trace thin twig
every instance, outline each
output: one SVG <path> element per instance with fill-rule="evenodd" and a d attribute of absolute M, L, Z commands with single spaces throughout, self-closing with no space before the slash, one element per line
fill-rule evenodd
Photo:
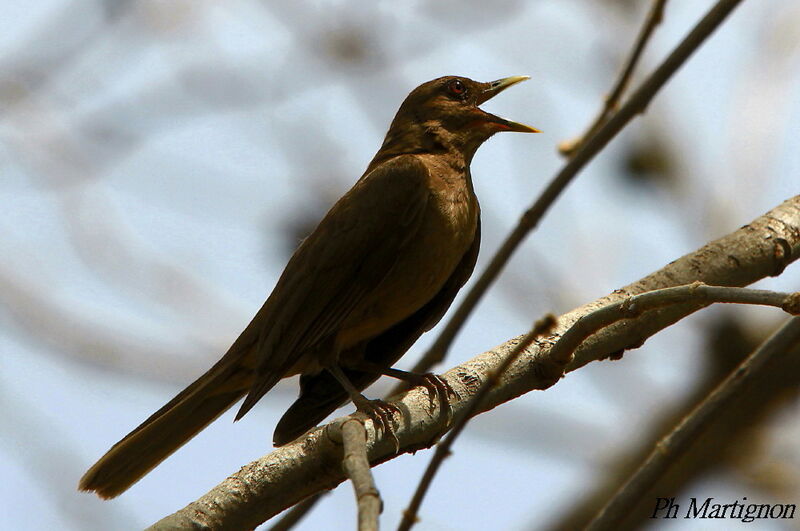
<path fill-rule="evenodd" d="M 343 468 L 350 479 L 354 489 L 358 510 L 358 531 L 378 531 L 378 518 L 382 509 L 382 502 L 371 472 L 370 464 L 367 455 L 367 437 L 365 428 L 362 420 L 354 417 L 349 417 L 341 423 L 341 431 L 343 447 Z"/>
<path fill-rule="evenodd" d="M 347 417 L 338 426 L 338 430 L 329 430 L 329 434 L 336 439 L 340 437 L 344 448 L 343 467 L 351 480 L 356 494 L 358 513 L 359 530 L 377 529 L 379 515 L 382 510 L 382 502 L 373 481 L 366 451 L 366 443 L 367 439 L 365 429 L 361 421 L 355 418 Z M 316 504 L 329 491 L 324 491 L 310 496 L 287 511 L 274 525 L 270 527 L 270 531 L 287 531 L 295 526 Z M 374 528 L 367 525 L 374 522 Z M 358 424 L 358 426 L 348 426 L 351 424 Z"/>
<path fill-rule="evenodd" d="M 725 19 L 742 0 L 719 0 L 674 50 L 610 119 L 582 145 L 575 155 L 562 168 L 535 202 L 523 215 L 514 229 L 507 237 L 485 270 L 472 287 L 434 344 L 415 367 L 414 372 L 422 372 L 417 367 L 432 366 L 443 359 L 454 338 L 486 291 L 503 269 L 513 253 L 525 238 L 537 225 L 554 201 L 584 166 L 638 114 L 643 112 L 652 99 L 671 77 Z"/>
<path fill-rule="evenodd" d="M 327 491 L 314 494 L 303 500 L 295 505 L 290 509 L 286 511 L 276 523 L 269 528 L 269 531 L 288 531 L 294 527 L 316 504 L 323 496 Z"/>
<path fill-rule="evenodd" d="M 800 342 L 800 317 L 795 317 L 789 320 L 731 373 L 709 396 L 675 427 L 672 432 L 659 441 L 649 456 L 639 468 L 617 492 L 589 525 L 587 529 L 595 531 L 618 528 L 619 524 L 653 484 L 690 446 L 715 417 L 733 402 L 748 384 L 760 375 L 763 369 L 770 360 L 786 352 Z"/>
<path fill-rule="evenodd" d="M 455 440 L 463 430 L 469 420 L 476 412 L 487 394 L 498 382 L 503 373 L 508 369 L 538 336 L 546 334 L 557 324 L 555 316 L 549 314 L 535 323 L 532 329 L 528 332 L 505 358 L 498 368 L 489 375 L 471 401 L 461 412 L 452 429 L 442 442 L 438 444 L 429 464 L 424 473 L 408 507 L 404 512 L 398 531 L 407 531 L 417 522 L 417 513 L 424 497 L 444 459 L 450 455 L 450 450 Z M 565 359 L 556 374 L 550 376 L 556 381 L 560 378 L 569 359 Z"/>
<path fill-rule="evenodd" d="M 654 0 L 627 59 L 611 91 L 604 99 L 604 104 L 599 114 L 583 135 L 559 144 L 559 152 L 563 155 L 568 157 L 574 154 L 588 138 L 592 136 L 607 120 L 611 114 L 616 110 L 631 79 L 634 70 L 653 32 L 662 20 L 664 10 L 667 0 Z"/>
<path fill-rule="evenodd" d="M 709 286 L 699 281 L 691 284 L 660 289 L 632 296 L 600 308 L 580 318 L 566 331 L 553 348 L 550 355 L 558 360 L 570 357 L 585 339 L 610 324 L 626 319 L 638 317 L 646 311 L 665 306 L 690 302 L 696 302 L 703 306 L 713 303 L 734 303 L 773 306 L 782 309 L 792 315 L 800 315 L 800 292 L 785 293 L 747 288 L 719 286 Z"/>

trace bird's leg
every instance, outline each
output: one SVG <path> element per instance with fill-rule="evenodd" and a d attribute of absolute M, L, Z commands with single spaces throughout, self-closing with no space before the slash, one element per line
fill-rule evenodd
<path fill-rule="evenodd" d="M 365 372 L 377 373 L 405 381 L 414 386 L 422 386 L 427 390 L 431 407 L 434 405 L 434 397 L 438 397 L 443 411 L 446 413 L 448 420 L 452 419 L 452 411 L 449 401 L 450 395 L 457 399 L 459 396 L 446 380 L 440 376 L 432 373 L 425 373 L 421 374 L 383 366 L 364 360 L 360 360 L 353 365 L 348 365 L 348 368 Z"/>
<path fill-rule="evenodd" d="M 351 382 L 339 366 L 334 365 L 326 368 L 342 386 L 347 392 L 357 409 L 358 410 L 372 419 L 377 431 L 382 430 L 394 440 L 396 448 L 399 450 L 399 441 L 396 436 L 392 424 L 392 417 L 395 412 L 402 413 L 398 407 L 380 400 L 372 400 L 365 397 Z"/>

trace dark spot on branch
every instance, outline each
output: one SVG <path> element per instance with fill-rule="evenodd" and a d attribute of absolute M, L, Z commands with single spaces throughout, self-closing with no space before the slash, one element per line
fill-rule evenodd
<path fill-rule="evenodd" d="M 789 263 L 792 261 L 792 249 L 788 241 L 783 238 L 775 238 L 774 257 L 776 261 L 775 269 L 769 276 L 777 276 L 781 274 Z"/>

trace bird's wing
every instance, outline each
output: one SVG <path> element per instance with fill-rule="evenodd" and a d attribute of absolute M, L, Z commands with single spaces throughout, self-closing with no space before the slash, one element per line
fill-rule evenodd
<path fill-rule="evenodd" d="M 295 364 L 303 353 L 311 350 L 332 348 L 332 340 L 344 320 L 360 301 L 376 287 L 391 269 L 406 244 L 414 239 L 421 225 L 430 193 L 427 185 L 428 169 L 414 156 L 400 156 L 385 162 L 366 175 L 334 205 L 312 234 L 304 241 L 292 257 L 262 310 L 261 331 L 257 346 L 258 358 L 255 381 L 237 416 L 241 417 Z"/>
<path fill-rule="evenodd" d="M 451 304 L 457 293 L 470 277 L 475 267 L 480 245 L 480 219 L 478 222 L 473 242 L 448 280 L 433 299 L 415 313 L 360 347 L 366 360 L 384 367 L 390 367 L 406 352 L 422 333 L 434 327 L 439 321 Z M 279 421 L 275 429 L 273 442 L 277 446 L 282 446 L 292 441 L 316 425 L 336 409 L 348 401 L 348 394 L 333 376 L 326 371 L 315 375 L 304 375 L 300 377 L 301 390 L 300 395 Z M 344 372 L 358 390 L 362 390 L 378 379 L 380 375 L 345 368 Z"/>

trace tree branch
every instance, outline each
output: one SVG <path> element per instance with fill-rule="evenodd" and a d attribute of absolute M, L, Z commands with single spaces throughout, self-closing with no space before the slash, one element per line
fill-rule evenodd
<path fill-rule="evenodd" d="M 713 303 L 735 303 L 771 306 L 779 308 L 792 315 L 800 315 L 800 292 L 784 293 L 765 290 L 719 286 L 711 286 L 696 281 L 690 284 L 659 289 L 635 295 L 599 308 L 579 318 L 570 329 L 566 331 L 551 351 L 551 356 L 557 359 L 568 359 L 575 350 L 591 335 L 612 324 L 637 317 L 646 311 L 667 307 L 672 305 L 692 303 L 700 307 Z"/>
<path fill-rule="evenodd" d="M 655 29 L 661 23 L 665 6 L 667 0 L 654 0 L 649 12 L 641 28 L 630 54 L 611 91 L 605 98 L 603 108 L 584 134 L 574 139 L 561 142 L 558 149 L 562 155 L 570 156 L 576 152 L 586 140 L 596 133 L 599 128 L 606 122 L 611 114 L 616 110 L 623 95 L 629 83 L 636 65 L 642 53 Z"/>
<path fill-rule="evenodd" d="M 372 475 L 370 466 L 367 456 L 366 443 L 367 437 L 365 428 L 362 420 L 354 417 L 348 417 L 340 423 L 331 425 L 337 432 L 337 438 L 341 437 L 343 448 L 342 466 L 353 485 L 358 511 L 358 531 L 378 531 L 378 519 L 382 509 L 382 501 Z M 328 431 L 332 435 L 334 430 Z"/>
<path fill-rule="evenodd" d="M 704 306 L 713 303 L 733 303 L 763 305 L 777 307 L 793 315 L 800 315 L 800 292 L 786 293 L 735 287 L 709 286 L 699 282 L 685 285 L 660 289 L 636 295 L 600 308 L 579 318 L 561 337 L 547 356 L 562 367 L 560 372 L 555 372 L 550 376 L 558 380 L 563 374 L 563 368 L 572 358 L 573 352 L 586 338 L 612 323 L 637 317 L 646 310 L 687 302 L 698 302 Z M 403 515 L 398 531 L 408 531 L 418 519 L 417 514 L 423 498 L 441 464 L 450 453 L 454 441 L 462 431 L 488 390 L 496 384 L 502 374 L 530 344 L 535 338 L 548 332 L 556 323 L 555 317 L 550 315 L 537 322 L 533 329 L 525 335 L 516 347 L 482 386 L 445 439 L 437 445 L 434 455 L 425 471 L 411 502 Z"/>
<path fill-rule="evenodd" d="M 553 345 L 581 316 L 635 294 L 698 281 L 713 285 L 743 286 L 765 277 L 776 275 L 800 256 L 800 196 L 795 196 L 749 224 L 669 264 L 660 270 L 605 297 L 560 316 L 556 330 L 551 337 L 536 341 L 503 374 L 498 385 L 491 388 L 477 410 L 482 413 L 533 389 L 543 389 L 554 383 L 548 376 Z M 155 524 L 151 529 L 250 529 L 315 492 L 335 487 L 345 479 L 341 466 L 341 448 L 328 438 L 325 427 L 319 427 L 301 440 L 281 448 L 245 466 L 199 499 Z M 642 344 L 646 338 L 699 309 L 703 304 L 685 303 L 647 311 L 637 317 L 613 324 L 594 334 L 581 344 L 567 370 L 574 370 L 588 363 Z M 393 401 L 403 412 L 402 422 L 394 429 L 403 453 L 429 447 L 447 427 L 447 416 L 437 408 L 431 412 L 427 390 L 415 388 Z M 520 340 L 515 338 L 452 369 L 443 376 L 460 396 L 450 404 L 456 417 L 464 410 L 487 379 Z M 373 466 L 398 456 L 393 441 L 376 437 L 372 424 L 367 422 L 369 459 Z"/>
<path fill-rule="evenodd" d="M 449 433 L 442 442 L 438 444 L 431 460 L 423 475 L 408 507 L 404 512 L 398 531 L 408 531 L 418 519 L 417 514 L 423 499 L 435 475 L 446 457 L 450 455 L 452 446 L 470 419 L 478 409 L 487 393 L 498 384 L 502 375 L 519 357 L 537 337 L 547 333 L 557 324 L 554 316 L 546 315 L 543 319 L 539 320 L 528 333 L 523 336 L 519 342 L 499 366 L 496 371 L 492 372 L 473 397 L 470 404 L 465 407 Z M 555 358 L 560 365 L 550 376 L 556 382 L 563 374 L 564 367 L 570 358 Z"/>
<path fill-rule="evenodd" d="M 292 508 L 284 513 L 279 520 L 269 527 L 269 531 L 287 531 L 291 529 L 312 509 L 325 493 L 318 492 L 293 506 Z"/>

